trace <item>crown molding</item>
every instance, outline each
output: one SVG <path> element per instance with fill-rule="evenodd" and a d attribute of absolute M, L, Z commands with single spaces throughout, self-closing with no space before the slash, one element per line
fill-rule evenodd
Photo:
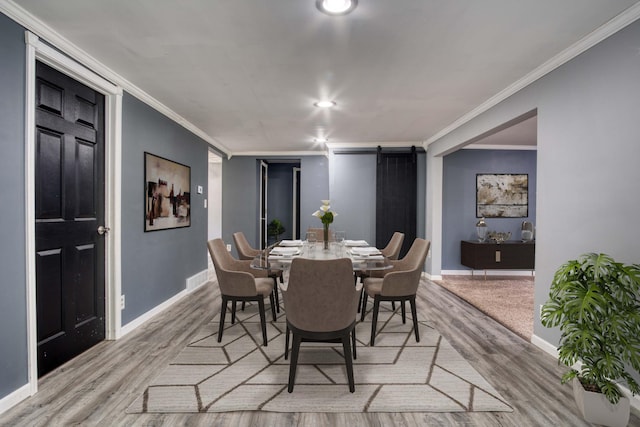
<path fill-rule="evenodd" d="M 632 6 L 566 49 L 492 97 L 426 140 L 424 144 L 425 148 L 432 143 L 440 139 L 521 90 L 602 41 L 640 18 L 640 2 Z"/>
<path fill-rule="evenodd" d="M 536 151 L 538 146 L 532 145 L 509 145 L 487 144 L 469 144 L 461 149 L 468 150 L 521 150 Z"/>
<path fill-rule="evenodd" d="M 354 149 L 371 148 L 375 149 L 379 146 L 385 148 L 404 148 L 414 146 L 422 146 L 422 141 L 398 141 L 394 142 L 388 141 L 386 142 L 339 142 L 341 143 L 330 142 L 324 143 L 328 148 L 332 150 L 337 149 Z"/>
<path fill-rule="evenodd" d="M 228 155 L 229 160 L 232 156 L 237 156 L 270 157 L 293 157 L 316 156 L 328 156 L 327 151 L 249 151 L 247 152 L 235 152 Z"/>
<path fill-rule="evenodd" d="M 216 148 L 228 156 L 230 152 L 229 148 L 222 144 L 177 113 L 135 85 L 106 66 L 83 50 L 72 43 L 42 21 L 34 16 L 11 0 L 0 0 L 0 11 L 13 20 L 46 41 L 69 57 L 100 76 L 118 86 L 136 98 L 148 105 Z"/>

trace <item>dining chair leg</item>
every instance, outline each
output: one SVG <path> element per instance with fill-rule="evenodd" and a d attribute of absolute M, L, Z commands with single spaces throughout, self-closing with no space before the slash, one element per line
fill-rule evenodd
<path fill-rule="evenodd" d="M 362 312 L 361 310 L 361 321 L 364 321 L 365 313 L 366 315 L 366 308 L 368 296 L 367 292 L 363 289 Z"/>
<path fill-rule="evenodd" d="M 290 394 L 293 390 L 295 381 L 297 366 L 300 345 L 301 341 L 301 337 L 294 333 L 293 336 L 292 354 L 290 362 L 290 366 L 288 387 L 288 391 Z"/>
<path fill-rule="evenodd" d="M 391 301 L 392 306 L 392 310 L 395 310 L 395 301 Z"/>
<path fill-rule="evenodd" d="M 401 305 L 402 321 L 403 324 L 406 324 L 406 312 L 405 301 L 403 300 L 404 301 L 399 301 L 400 305 Z"/>
<path fill-rule="evenodd" d="M 288 324 L 286 328 L 285 343 L 285 348 L 284 359 L 287 360 L 288 358 L 289 350 L 289 346 L 290 330 L 288 326 Z"/>
<path fill-rule="evenodd" d="M 374 299 L 373 315 L 372 322 L 371 337 L 370 342 L 370 346 L 374 346 L 376 331 L 377 320 L 378 316 L 379 306 L 380 300 L 378 296 L 375 296 Z"/>
<path fill-rule="evenodd" d="M 352 394 L 355 390 L 353 370 L 353 364 L 351 350 L 351 344 L 349 338 L 350 334 L 346 334 L 342 336 L 342 341 L 345 358 L 345 360 L 349 385 L 349 389 Z"/>
<path fill-rule="evenodd" d="M 414 330 L 416 339 L 416 342 L 419 342 L 420 340 L 418 327 L 417 314 L 415 299 L 415 296 L 412 296 L 411 300 L 410 298 L 411 311 L 413 319 Z"/>
<path fill-rule="evenodd" d="M 269 294 L 270 302 L 271 306 L 272 316 L 274 323 L 276 320 L 276 315 L 275 300 L 273 292 Z"/>
<path fill-rule="evenodd" d="M 245 309 L 245 303 L 247 302 L 243 301 L 242 300 L 241 310 L 244 311 Z"/>
<path fill-rule="evenodd" d="M 361 313 L 361 311 L 363 304 L 364 294 L 365 292 L 363 287 L 360 292 L 359 298 L 358 301 L 358 306 L 357 313 Z"/>
<path fill-rule="evenodd" d="M 222 296 L 222 304 L 220 316 L 218 335 L 218 342 L 221 342 L 224 327 L 224 323 L 226 312 L 228 300 L 225 296 Z"/>
<path fill-rule="evenodd" d="M 258 300 L 261 325 L 262 332 L 263 338 L 263 346 L 267 346 L 266 324 L 265 314 L 264 299 L 260 296 Z"/>
<path fill-rule="evenodd" d="M 279 314 L 280 312 L 279 301 L 278 282 L 277 276 L 272 276 L 274 281 L 274 286 L 272 294 L 274 295 L 276 305 L 276 309 Z M 282 276 L 279 277 L 282 278 Z"/>
<path fill-rule="evenodd" d="M 236 309 L 237 305 L 236 304 L 236 300 L 232 300 L 231 317 L 231 323 L 234 324 L 235 324 L 236 316 Z M 244 300 L 243 303 L 244 305 Z"/>
<path fill-rule="evenodd" d="M 353 357 L 354 361 L 357 357 L 356 350 L 356 330 L 355 325 L 354 327 L 350 335 L 351 335 L 352 344 L 353 348 Z"/>

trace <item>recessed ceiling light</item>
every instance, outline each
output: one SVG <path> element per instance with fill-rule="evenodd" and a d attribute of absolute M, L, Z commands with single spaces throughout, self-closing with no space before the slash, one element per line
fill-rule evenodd
<path fill-rule="evenodd" d="M 336 105 L 336 102 L 328 100 L 323 100 L 325 101 L 319 101 L 314 103 L 315 106 L 322 108 L 328 108 L 332 107 Z"/>
<path fill-rule="evenodd" d="M 316 7 L 322 12 L 326 14 L 334 16 L 339 15 L 345 15 L 349 13 L 354 10 L 357 5 L 357 0 L 316 0 Z"/>
<path fill-rule="evenodd" d="M 324 143 L 328 142 L 328 139 L 323 137 L 318 137 L 314 139 L 315 142 L 320 143 Z"/>

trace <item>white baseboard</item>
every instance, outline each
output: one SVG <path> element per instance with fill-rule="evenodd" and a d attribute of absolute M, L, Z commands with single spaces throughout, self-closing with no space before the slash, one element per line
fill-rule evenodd
<path fill-rule="evenodd" d="M 25 399 L 33 395 L 32 388 L 30 384 L 25 384 L 25 385 L 14 391 L 0 400 L 0 414 L 2 414 Z"/>
<path fill-rule="evenodd" d="M 450 275 L 465 276 L 477 275 L 482 276 L 486 275 L 487 276 L 535 276 L 535 271 L 527 270 L 485 270 L 464 270 L 442 270 L 441 272 L 442 276 Z"/>
<path fill-rule="evenodd" d="M 558 354 L 557 347 L 553 345 L 539 337 L 534 334 L 531 339 L 531 343 L 555 358 L 558 359 Z M 630 403 L 632 410 L 636 415 L 640 414 L 640 395 L 633 396 L 628 388 L 618 384 L 623 394 L 630 399 Z M 574 368 L 579 370 L 579 361 Z M 560 378 L 557 379 L 560 381 Z"/>
<path fill-rule="evenodd" d="M 204 270 L 186 279 L 186 288 L 182 291 L 150 310 L 120 328 L 120 333 L 117 338 L 117 339 L 121 338 L 129 333 L 133 331 L 152 318 L 170 307 L 186 296 L 194 291 L 208 281 L 208 270 Z"/>
<path fill-rule="evenodd" d="M 423 277 L 429 280 L 442 280 L 442 276 L 440 275 L 431 275 L 430 273 L 424 272 L 422 273 L 422 277 Z"/>
<path fill-rule="evenodd" d="M 547 353 L 557 359 L 558 355 L 557 347 L 553 345 L 534 334 L 533 334 L 531 339 L 531 343 Z"/>
<path fill-rule="evenodd" d="M 186 279 L 186 290 L 191 292 L 198 288 L 204 284 L 208 281 L 208 270 L 204 270 Z"/>

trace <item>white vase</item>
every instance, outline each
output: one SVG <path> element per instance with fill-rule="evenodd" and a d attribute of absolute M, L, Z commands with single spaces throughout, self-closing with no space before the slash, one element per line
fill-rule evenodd
<path fill-rule="evenodd" d="M 583 417 L 586 421 L 596 424 L 612 427 L 624 427 L 628 425 L 630 414 L 630 400 L 626 397 L 621 397 L 618 403 L 615 405 L 608 401 L 604 394 L 585 390 L 580 381 L 574 377 L 573 384 L 574 398 Z"/>

